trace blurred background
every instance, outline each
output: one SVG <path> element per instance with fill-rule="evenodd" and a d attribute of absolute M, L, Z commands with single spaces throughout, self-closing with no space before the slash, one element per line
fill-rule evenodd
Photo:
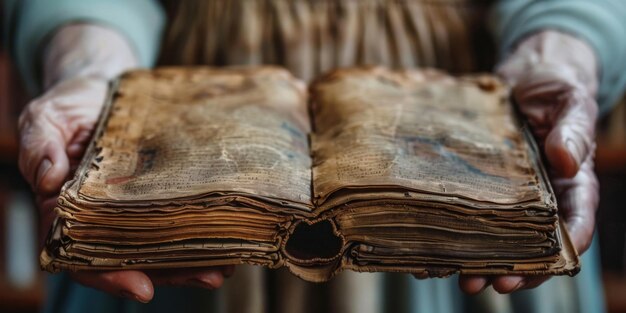
<path fill-rule="evenodd" d="M 41 307 L 46 293 L 43 275 L 38 266 L 38 249 L 36 235 L 37 215 L 29 188 L 21 176 L 17 167 L 18 142 L 17 135 L 17 122 L 20 110 L 29 100 L 13 68 L 4 44 L 0 41 L 0 312 L 38 312 Z M 623 99 L 620 104 L 600 122 L 598 132 L 598 144 L 596 154 L 596 169 L 601 185 L 601 200 L 598 215 L 598 224 L 605 295 L 609 312 L 626 312 L 626 221 L 626 104 Z"/>
<path fill-rule="evenodd" d="M 22 178 L 17 167 L 18 142 L 17 137 L 17 122 L 20 109 L 26 104 L 28 100 L 12 67 L 4 44 L 0 42 L 0 312 L 38 312 L 45 295 L 43 277 L 38 266 L 38 251 L 36 233 L 37 214 L 28 185 Z"/>

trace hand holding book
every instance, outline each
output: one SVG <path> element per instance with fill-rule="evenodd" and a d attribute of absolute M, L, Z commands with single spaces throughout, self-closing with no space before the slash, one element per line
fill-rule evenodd
<path fill-rule="evenodd" d="M 110 80 L 123 72 L 138 65 L 131 47 L 123 36 L 105 27 L 86 24 L 70 24 L 60 28 L 51 39 L 44 54 L 44 85 L 47 91 L 27 105 L 21 114 L 19 123 L 20 137 L 20 148 L 19 161 L 20 169 L 36 195 L 36 203 L 39 210 L 41 245 L 50 229 L 55 216 L 54 210 L 62 184 L 71 178 L 79 163 L 92 136 L 95 125 L 104 103 Z M 84 285 L 117 295 L 143 302 L 149 301 L 153 295 L 153 285 L 185 285 L 213 289 L 221 286 L 225 274 L 232 273 L 233 267 L 156 271 L 147 272 L 136 270 L 99 271 L 79 271 L 71 274 L 74 279 Z"/>
<path fill-rule="evenodd" d="M 573 242 L 578 252 L 583 254 L 591 243 L 595 226 L 595 215 L 599 199 L 598 182 L 593 169 L 593 155 L 595 148 L 595 128 L 598 111 L 598 106 L 595 98 L 598 86 L 598 76 L 595 56 L 591 47 L 582 40 L 570 35 L 554 31 L 542 31 L 523 40 L 516 49 L 499 67 L 498 74 L 514 87 L 513 96 L 519 109 L 528 120 L 534 135 L 549 161 L 552 184 L 557 195 L 561 215 L 565 220 Z M 495 289 L 500 292 L 511 292 L 519 289 L 534 288 L 550 277 L 529 277 L 505 276 L 490 280 Z M 462 277 L 460 284 L 462 289 L 469 293 L 475 293 L 485 288 L 489 281 L 486 277 Z"/>

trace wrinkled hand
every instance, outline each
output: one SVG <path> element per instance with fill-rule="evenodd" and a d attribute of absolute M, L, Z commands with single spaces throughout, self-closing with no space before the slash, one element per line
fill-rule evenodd
<path fill-rule="evenodd" d="M 551 181 L 556 194 L 561 217 L 565 220 L 573 243 L 579 254 L 585 252 L 591 243 L 595 225 L 595 214 L 599 199 L 598 182 L 593 169 L 593 155 L 595 148 L 595 128 L 598 106 L 595 100 L 597 85 L 595 59 L 592 51 L 585 43 L 573 37 L 555 32 L 550 31 L 537 34 L 523 42 L 517 49 L 498 69 L 498 73 L 513 86 L 512 95 L 522 114 L 526 116 L 537 141 L 542 148 L 549 163 Z M 470 294 L 478 293 L 490 284 L 500 293 L 509 293 L 517 290 L 537 287 L 551 277 L 548 276 L 461 276 L 459 282 L 461 289 Z"/>
<path fill-rule="evenodd" d="M 104 101 L 107 88 L 107 82 L 96 78 L 82 78 L 64 82 L 51 89 L 41 97 L 34 100 L 26 106 L 21 115 L 18 124 L 20 135 L 19 167 L 22 173 L 31 186 L 37 197 L 37 202 L 40 206 L 42 224 L 41 235 L 46 235 L 54 217 L 53 209 L 56 203 L 56 199 L 62 185 L 75 169 L 83 154 Z"/>
<path fill-rule="evenodd" d="M 18 125 L 20 136 L 19 166 L 22 173 L 31 186 L 36 195 L 36 200 L 40 213 L 40 229 L 41 239 L 48 233 L 55 215 L 54 209 L 61 186 L 72 175 L 84 153 L 105 99 L 108 86 L 107 79 L 102 77 L 113 75 L 105 71 L 97 71 L 96 65 L 105 66 L 109 71 L 120 70 L 128 65 L 120 65 L 119 57 L 105 55 L 101 45 L 94 48 L 104 60 L 93 57 L 93 66 L 70 60 L 85 60 L 90 58 L 79 54 L 89 52 L 84 42 L 73 42 L 83 38 L 96 41 L 100 45 L 104 42 L 109 42 L 104 46 L 120 52 L 124 48 L 114 45 L 124 40 L 110 36 L 120 36 L 108 30 L 88 25 L 71 25 L 62 30 L 59 35 L 52 40 L 53 48 L 48 55 L 48 68 L 58 67 L 47 72 L 57 74 L 46 77 L 47 84 L 55 84 L 45 94 L 29 103 L 21 114 Z M 71 274 L 74 279 L 84 285 L 117 295 L 143 302 L 147 302 L 152 299 L 154 292 L 154 285 L 163 285 L 192 286 L 213 289 L 221 286 L 225 276 L 232 274 L 234 268 L 232 267 L 141 271 L 134 270 L 114 271 L 79 271 Z M 78 67 L 76 71 L 67 70 L 72 66 Z M 80 49 L 71 49 L 80 45 Z M 115 61 L 115 65 L 106 61 Z"/>

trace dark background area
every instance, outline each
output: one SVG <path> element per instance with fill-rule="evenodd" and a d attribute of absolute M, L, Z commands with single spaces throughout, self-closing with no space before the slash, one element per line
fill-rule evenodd
<path fill-rule="evenodd" d="M 38 312 L 44 299 L 44 290 L 43 277 L 38 267 L 38 249 L 36 239 L 36 222 L 37 216 L 29 186 L 22 178 L 17 166 L 18 143 L 17 134 L 17 122 L 20 110 L 27 102 L 26 94 L 22 88 L 11 64 L 4 44 L 0 42 L 0 312 Z"/>

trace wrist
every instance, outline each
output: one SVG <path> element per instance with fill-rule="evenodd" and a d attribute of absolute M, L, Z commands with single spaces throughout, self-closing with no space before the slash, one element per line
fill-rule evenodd
<path fill-rule="evenodd" d="M 511 53 L 499 67 L 498 72 L 506 72 L 505 76 L 518 75 L 526 75 L 529 71 L 538 72 L 548 72 L 553 73 L 570 83 L 582 87 L 593 96 L 596 95 L 599 83 L 599 74 L 597 58 L 591 46 L 583 40 L 572 35 L 553 30 L 546 30 L 531 35 L 520 41 Z"/>
<path fill-rule="evenodd" d="M 43 84 L 45 89 L 68 79 L 83 78 L 110 80 L 125 71 L 139 66 L 139 61 L 131 45 L 124 36 L 109 28 L 97 25 L 87 24 L 72 24 L 61 27 L 52 37 L 43 52 Z"/>

